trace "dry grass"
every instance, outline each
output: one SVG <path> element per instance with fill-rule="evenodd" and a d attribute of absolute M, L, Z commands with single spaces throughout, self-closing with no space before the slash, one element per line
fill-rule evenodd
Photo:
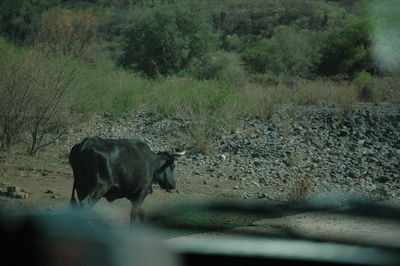
<path fill-rule="evenodd" d="M 350 110 L 357 101 L 357 89 L 349 83 L 345 82 L 337 82 L 326 80 L 316 80 L 312 81 L 306 80 L 300 80 L 291 88 L 286 87 L 281 89 L 285 90 L 291 104 L 300 105 L 320 104 L 324 103 L 329 104 L 333 104 L 343 110 Z"/>
<path fill-rule="evenodd" d="M 314 183 L 311 177 L 307 176 L 301 177 L 297 176 L 293 177 L 293 178 L 289 187 L 289 197 L 294 201 L 302 201 L 307 199 L 312 191 L 314 187 Z"/>
<path fill-rule="evenodd" d="M 284 92 L 276 87 L 267 87 L 265 88 L 258 86 L 250 84 L 244 88 L 236 91 L 235 97 L 230 105 L 236 105 L 239 109 L 242 116 L 251 118 L 270 119 L 275 110 L 276 106 L 280 103 L 282 103 L 284 98 Z"/>
<path fill-rule="evenodd" d="M 400 75 L 393 75 L 395 76 L 377 79 L 375 80 L 374 93 L 376 96 L 378 101 L 385 102 L 387 102 L 395 104 L 400 104 Z"/>
<path fill-rule="evenodd" d="M 264 86 L 252 83 L 246 83 L 239 88 L 231 87 L 225 83 L 217 80 L 209 81 L 202 81 L 172 77 L 153 83 L 151 87 L 151 91 L 146 98 L 146 102 L 153 107 L 153 111 L 168 117 L 175 116 L 181 116 L 192 121 L 189 125 L 189 140 L 194 148 L 202 153 L 212 153 L 210 146 L 213 142 L 214 133 L 221 130 L 229 130 L 235 127 L 238 120 L 245 118 L 268 119 L 272 117 L 278 106 L 287 106 L 290 110 L 291 106 L 329 103 L 334 104 L 342 111 L 349 111 L 357 101 L 357 88 L 349 83 L 324 80 L 317 80 L 313 81 L 298 79 L 293 79 L 289 82 L 283 81 L 276 85 Z"/>

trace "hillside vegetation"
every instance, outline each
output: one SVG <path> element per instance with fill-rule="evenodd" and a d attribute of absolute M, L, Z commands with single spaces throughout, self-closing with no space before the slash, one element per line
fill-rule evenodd
<path fill-rule="evenodd" d="M 25 143 L 28 153 L 33 155 L 42 148 L 57 141 L 72 126 L 99 112 L 119 117 L 143 105 L 152 112 L 168 117 L 178 116 L 188 119 L 191 139 L 200 152 L 208 153 L 207 146 L 219 130 L 228 130 L 243 118 L 269 119 L 278 105 L 301 105 L 325 103 L 335 104 L 341 111 L 349 111 L 356 102 L 398 102 L 400 98 L 399 58 L 395 51 L 400 39 L 399 21 L 396 16 L 399 6 L 394 0 L 378 5 L 375 1 L 347 0 L 203 0 L 126 0 L 122 1 L 90 0 L 85 1 L 45 0 L 3 0 L 0 4 L 0 118 L 0 151 L 10 151 L 16 143 Z"/>

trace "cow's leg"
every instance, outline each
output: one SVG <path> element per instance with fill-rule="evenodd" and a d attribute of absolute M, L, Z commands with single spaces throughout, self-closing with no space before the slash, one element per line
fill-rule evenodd
<path fill-rule="evenodd" d="M 97 203 L 107 192 L 111 187 L 111 185 L 102 183 L 104 184 L 98 183 L 100 184 L 96 184 L 95 188 L 81 201 L 82 206 L 87 207 L 91 207 Z"/>
<path fill-rule="evenodd" d="M 145 215 L 144 209 L 141 207 L 140 207 L 138 212 L 138 216 L 141 221 L 144 221 Z"/>
<path fill-rule="evenodd" d="M 143 221 L 144 216 L 144 212 L 142 208 L 141 207 L 143 200 L 137 200 L 129 199 L 131 202 L 130 221 L 131 226 L 132 225 L 136 222 L 139 221 Z"/>

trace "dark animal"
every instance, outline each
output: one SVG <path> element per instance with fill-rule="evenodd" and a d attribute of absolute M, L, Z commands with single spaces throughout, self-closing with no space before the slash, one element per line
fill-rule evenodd
<path fill-rule="evenodd" d="M 136 139 L 103 139 L 99 137 L 91 137 L 85 139 L 80 143 L 73 146 L 69 156 L 69 161 L 72 167 L 74 176 L 74 180 L 71 199 L 71 206 L 77 205 L 75 198 L 75 190 L 76 190 L 80 206 L 87 207 L 91 207 L 103 196 L 110 202 L 120 198 L 126 198 L 130 200 L 132 204 L 130 216 L 132 224 L 138 214 L 143 214 L 139 207 L 147 195 L 152 192 L 152 184 L 157 183 L 164 189 L 168 191 L 176 187 L 176 183 L 173 175 L 175 165 L 174 160 L 176 156 L 183 155 L 184 153 L 171 154 L 167 152 L 154 153 L 144 142 Z"/>

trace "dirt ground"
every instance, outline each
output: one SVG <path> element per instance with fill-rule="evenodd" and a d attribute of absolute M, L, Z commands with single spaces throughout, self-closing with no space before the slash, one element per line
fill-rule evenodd
<path fill-rule="evenodd" d="M 41 151 L 34 157 L 25 155 L 21 146 L 17 151 L 7 155 L 0 155 L 0 207 L 3 212 L 15 212 L 26 210 L 64 210 L 69 208 L 69 201 L 71 196 L 73 180 L 72 171 L 68 161 L 69 149 L 55 146 Z M 244 189 L 235 180 L 213 178 L 201 175 L 190 176 L 181 174 L 187 172 L 188 166 L 180 165 L 178 160 L 175 176 L 177 183 L 177 189 L 169 192 L 160 189 L 159 185 L 154 185 L 154 192 L 147 197 L 143 205 L 144 208 L 155 208 L 160 205 L 173 202 L 184 202 L 198 200 L 211 200 L 222 199 L 227 200 L 231 199 L 236 200 L 242 199 L 244 194 L 260 192 L 264 190 L 255 186 Z M 116 225 L 127 225 L 129 221 L 130 202 L 124 198 L 110 203 L 103 198 L 93 209 Z M 7 187 L 15 187 L 27 198 L 14 198 L 7 193 Z"/>
<path fill-rule="evenodd" d="M 0 155 L 0 206 L 3 212 L 15 212 L 36 209 L 52 211 L 53 210 L 66 210 L 68 206 L 73 182 L 72 171 L 68 162 L 68 149 L 61 147 L 52 147 L 41 152 L 35 157 L 25 156 L 22 150 L 6 155 Z M 297 232 L 298 236 L 306 236 L 334 240 L 339 238 L 345 240 L 356 239 L 369 243 L 396 243 L 400 237 L 400 228 L 398 223 L 379 220 L 370 220 L 363 218 L 351 218 L 334 215 L 323 215 L 319 213 L 303 213 L 285 217 L 259 220 L 231 229 L 228 233 L 237 230 L 250 233 L 256 231 L 271 234 L 285 235 L 286 230 Z M 179 161 L 176 174 L 177 184 L 177 190 L 169 193 L 162 190 L 157 186 L 154 187 L 154 193 L 148 196 L 144 203 L 144 209 L 150 209 L 168 203 L 202 200 L 243 200 L 243 193 L 261 193 L 263 189 L 256 186 L 244 189 L 233 180 L 212 178 L 200 175 L 189 176 L 183 175 L 187 166 L 179 165 Z M 111 224 L 117 226 L 128 226 L 130 204 L 128 200 L 122 199 L 109 203 L 102 199 L 93 209 Z M 8 196 L 7 187 L 15 187 L 27 198 L 15 198 Z M 210 233 L 193 236 L 196 237 L 217 235 L 222 233 Z M 257 199 L 267 202 L 267 199 Z"/>

